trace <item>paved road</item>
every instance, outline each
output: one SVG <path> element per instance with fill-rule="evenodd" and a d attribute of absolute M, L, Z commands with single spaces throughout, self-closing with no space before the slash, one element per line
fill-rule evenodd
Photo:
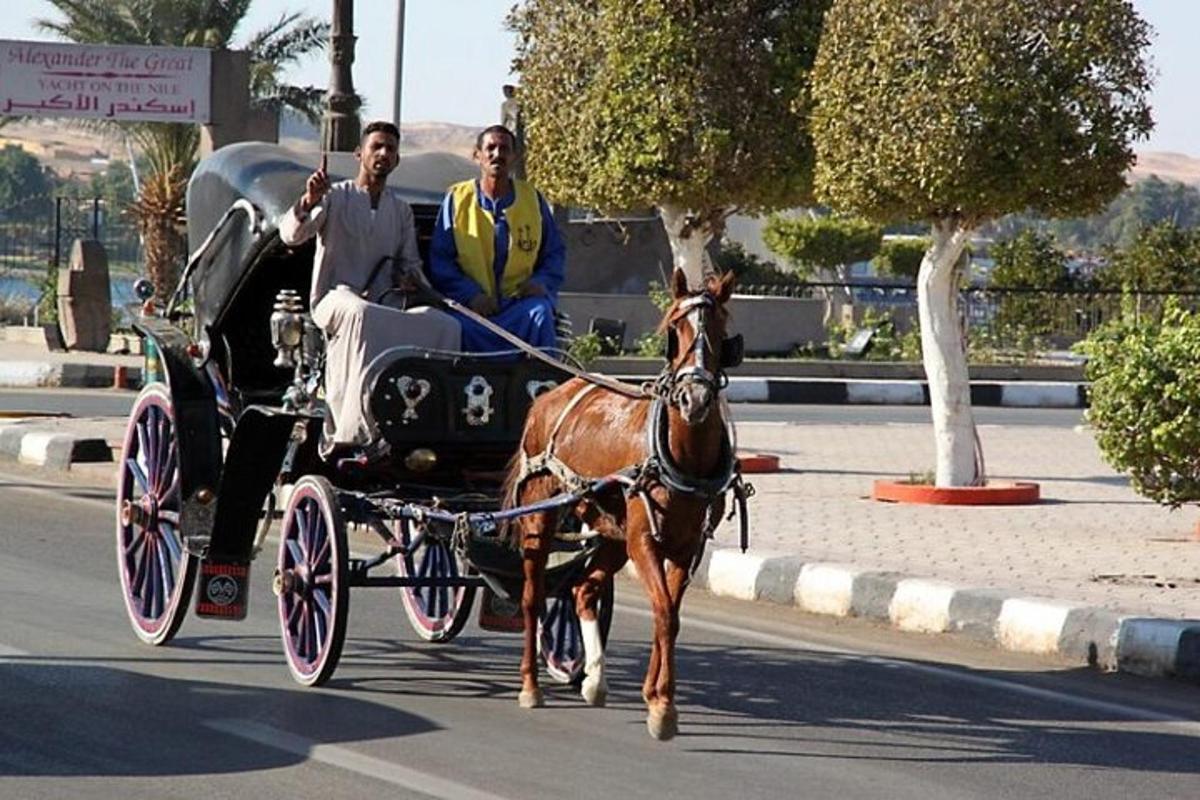
<path fill-rule="evenodd" d="M 790 422 L 800 424 L 852 424 L 929 423 L 928 407 L 900 406 L 740 404 L 731 405 L 736 421 Z M 0 391 L 0 411 L 32 410 L 69 412 L 77 416 L 127 416 L 135 393 L 127 391 L 103 390 L 49 390 L 38 392 L 10 389 Z M 1047 425 L 1057 427 L 1072 427 L 1083 422 L 1082 411 L 1077 409 L 1005 408 L 974 408 L 976 419 L 980 424 L 1001 425 Z"/>
<path fill-rule="evenodd" d="M 152 649 L 136 644 L 123 618 L 113 564 L 110 499 L 105 491 L 42 484 L 39 476 L 0 469 L 0 583 L 4 608 L 0 620 L 0 798 L 358 798 L 386 794 L 399 797 L 622 798 L 838 797 L 843 798 L 1107 798 L 1200 796 L 1200 700 L 1192 688 L 1064 669 L 1053 662 L 982 650 L 942 637 L 903 636 L 857 622 L 806 618 L 786 609 L 712 601 L 701 592 L 689 597 L 679 660 L 683 735 L 671 743 L 654 743 L 645 732 L 639 693 L 649 624 L 636 586 L 621 584 L 610 656 L 614 689 L 607 709 L 587 709 L 564 687 L 551 688 L 545 711 L 517 709 L 517 641 L 471 628 L 449 647 L 414 643 L 390 590 L 356 591 L 343 664 L 328 689 L 306 691 L 292 684 L 282 663 L 267 576 L 269 557 L 257 563 L 250 617 L 240 624 L 187 619 L 174 647 Z"/>

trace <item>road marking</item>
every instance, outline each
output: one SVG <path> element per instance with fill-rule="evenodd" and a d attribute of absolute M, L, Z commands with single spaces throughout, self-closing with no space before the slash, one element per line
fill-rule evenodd
<path fill-rule="evenodd" d="M 201 722 L 203 726 L 272 748 L 286 752 L 438 798 L 470 800 L 504 800 L 501 796 L 384 760 L 357 753 L 345 747 L 318 743 L 276 728 L 245 719 L 214 719 Z"/>
<path fill-rule="evenodd" d="M 1043 700 L 1060 702 L 1093 711 L 1122 716 L 1134 721 L 1148 721 L 1171 724 L 1172 729 L 1200 737 L 1200 723 L 1188 718 L 1114 702 L 1095 699 L 1060 691 L 1035 687 L 997 678 L 993 678 L 949 668 L 875 655 L 842 647 L 836 647 L 786 636 L 760 632 L 721 623 L 708 621 L 684 615 L 681 620 L 684 625 L 733 638 L 748 639 L 771 645 L 850 657 L 867 663 L 904 669 L 949 680 L 1015 693 Z M 649 610 L 615 603 L 615 610 L 647 618 L 653 616 Z"/>
<path fill-rule="evenodd" d="M 29 652 L 16 648 L 10 647 L 0 643 L 0 658 L 9 657 L 26 657 L 31 656 Z"/>

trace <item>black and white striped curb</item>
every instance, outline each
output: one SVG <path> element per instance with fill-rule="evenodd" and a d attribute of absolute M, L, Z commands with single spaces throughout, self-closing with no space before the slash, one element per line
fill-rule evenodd
<path fill-rule="evenodd" d="M 886 623 L 900 630 L 924 633 L 958 633 L 1005 650 L 1038 654 L 1050 654 L 1104 669 L 1149 676 L 1170 676 L 1200 683 L 1200 620 L 1175 620 L 1127 616 L 1106 609 L 1018 595 L 995 589 L 962 588 L 946 582 L 857 568 L 846 564 L 807 562 L 799 557 L 775 553 L 743 553 L 734 549 L 709 549 L 692 582 L 719 596 L 791 605 L 810 613 L 861 617 Z"/>
<path fill-rule="evenodd" d="M 725 395 L 730 402 L 784 403 L 799 404 L 929 405 L 929 392 L 926 382 L 913 380 L 858 380 L 731 377 Z M 971 382 L 971 403 L 976 406 L 1038 407 L 1047 408 L 1083 408 L 1087 407 L 1086 384 L 1073 382 Z"/>
<path fill-rule="evenodd" d="M 101 437 L 91 437 L 34 427 L 27 423 L 0 424 L 0 457 L 23 464 L 66 471 L 73 463 L 90 462 L 108 462 L 112 460 L 112 451 L 107 441 Z"/>
<path fill-rule="evenodd" d="M 112 387 L 117 385 L 134 386 L 140 385 L 141 368 L 98 364 L 68 362 L 58 363 L 31 361 L 2 361 L 0 365 L 0 388 L 31 388 L 54 387 L 86 388 Z"/>

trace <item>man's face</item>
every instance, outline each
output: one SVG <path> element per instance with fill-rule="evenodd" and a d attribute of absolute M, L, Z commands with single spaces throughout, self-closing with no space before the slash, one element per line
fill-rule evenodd
<path fill-rule="evenodd" d="M 510 137 L 500 132 L 490 132 L 484 136 L 480 146 L 475 152 L 475 157 L 484 175 L 499 178 L 507 176 L 516 154 Z"/>
<path fill-rule="evenodd" d="M 369 134 L 356 151 L 356 155 L 361 163 L 362 169 L 370 175 L 377 178 L 385 178 L 394 170 L 398 163 L 398 140 L 393 136 L 383 131 L 376 131 Z"/>

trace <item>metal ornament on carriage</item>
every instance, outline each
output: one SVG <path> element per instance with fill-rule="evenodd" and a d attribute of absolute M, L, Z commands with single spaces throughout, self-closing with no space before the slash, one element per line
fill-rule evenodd
<path fill-rule="evenodd" d="M 482 375 L 474 375 L 463 389 L 467 399 L 466 406 L 462 411 L 468 424 L 476 427 L 488 424 L 495 411 L 490 402 L 494 392 L 493 388 Z"/>

